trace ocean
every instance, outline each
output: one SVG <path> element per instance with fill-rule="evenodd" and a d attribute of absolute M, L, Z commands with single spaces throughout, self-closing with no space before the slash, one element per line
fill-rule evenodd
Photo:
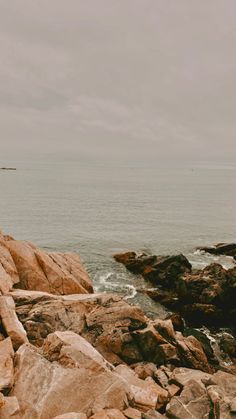
<path fill-rule="evenodd" d="M 96 160 L 85 155 L 55 154 L 0 156 L 0 166 L 16 166 L 16 171 L 0 171 L 0 189 L 1 193 L 0 216 L 0 227 L 4 232 L 17 238 L 31 241 L 46 250 L 75 251 L 79 253 L 93 280 L 96 291 L 122 292 L 127 299 L 140 305 L 151 314 L 167 315 L 165 309 L 136 290 L 147 285 L 142 279 L 127 272 L 125 268 L 114 261 L 112 257 L 114 253 L 130 250 L 143 251 L 154 254 L 165 254 L 184 253 L 197 269 L 217 260 L 227 268 L 233 264 L 231 258 L 203 255 L 196 251 L 196 246 L 209 245 L 220 242 L 236 242 L 236 164 L 221 164 L 202 162 L 176 164 L 172 163 L 166 164 L 143 162 Z"/>

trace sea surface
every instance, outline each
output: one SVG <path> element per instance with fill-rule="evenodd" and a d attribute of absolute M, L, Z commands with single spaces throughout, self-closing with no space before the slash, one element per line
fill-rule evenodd
<path fill-rule="evenodd" d="M 91 159 L 87 156 L 53 154 L 21 155 L 15 156 L 0 156 L 0 167 L 7 166 L 16 167 L 16 171 L 0 171 L 0 228 L 7 234 L 13 235 L 15 238 L 29 240 L 46 250 L 73 251 L 79 252 L 93 280 L 96 291 L 113 291 L 123 293 L 127 299 L 139 304 L 151 314 L 166 315 L 165 309 L 136 290 L 148 285 L 141 278 L 128 273 L 124 267 L 114 261 L 112 257 L 114 253 L 132 250 L 158 254 L 184 253 L 196 268 L 201 268 L 213 261 L 217 261 L 229 268 L 232 264 L 231 258 L 220 258 L 196 252 L 196 247 L 221 242 L 236 242 L 236 164 L 221 164 L 202 162 L 194 163 L 186 162 L 176 165 L 159 163 L 97 160 Z"/>

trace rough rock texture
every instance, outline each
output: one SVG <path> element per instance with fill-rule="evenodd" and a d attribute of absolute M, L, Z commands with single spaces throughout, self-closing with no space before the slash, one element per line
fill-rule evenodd
<path fill-rule="evenodd" d="M 144 278 L 149 280 L 158 285 L 173 286 L 176 279 L 179 275 L 187 271 L 191 271 L 191 265 L 185 256 L 181 254 L 177 255 L 169 256 L 150 256 L 143 254 L 139 256 L 134 252 L 128 252 L 126 253 L 113 255 L 116 261 L 124 264 L 128 270 L 132 272 L 137 274 L 141 274 Z"/>
<path fill-rule="evenodd" d="M 82 363 L 75 363 L 74 357 L 76 357 L 76 348 L 72 348 L 72 356 L 70 356 L 70 348 L 65 347 L 67 359 L 65 363 L 64 354 L 58 356 L 58 361 L 50 362 L 44 357 L 31 345 L 25 344 L 17 351 L 16 358 L 15 383 L 11 395 L 16 396 L 19 402 L 22 414 L 22 419 L 50 418 L 68 412 L 80 412 L 90 415 L 100 409 L 109 408 L 117 408 L 121 410 L 128 406 L 128 389 L 125 382 L 118 375 L 106 368 L 95 369 L 85 368 Z M 81 356 L 80 350 L 78 357 Z"/>
<path fill-rule="evenodd" d="M 236 260 L 236 243 L 228 243 L 230 244 L 224 243 L 220 243 L 216 245 L 211 247 L 199 247 L 198 250 L 213 254 L 218 255 L 222 255 L 231 256 L 235 258 Z"/>
<path fill-rule="evenodd" d="M 11 339 L 9 338 L 8 338 L 0 342 L 0 391 L 3 391 L 11 388 L 13 384 L 13 377 L 14 373 L 13 364 L 14 351 L 12 345 Z"/>
<path fill-rule="evenodd" d="M 171 418 L 187 419 L 189 418 L 204 419 L 209 418 L 211 407 L 210 403 L 205 387 L 201 384 L 193 379 L 189 381 L 187 386 L 183 390 L 180 396 L 172 398 L 166 410 L 167 416 Z"/>
<path fill-rule="evenodd" d="M 160 320 L 150 321 L 139 308 L 130 305 L 118 295 L 100 294 L 87 295 L 55 296 L 27 291 L 25 295 L 23 290 L 13 292 L 12 295 L 16 303 L 18 316 L 27 332 L 30 341 L 40 347 L 48 334 L 53 332 L 70 330 L 81 335 L 88 341 L 110 362 L 115 365 L 122 363 L 134 364 L 143 361 L 153 362 L 158 366 L 168 363 L 195 368 L 200 368 L 208 372 L 211 368 L 200 342 L 192 336 L 185 337 L 179 332 L 175 332 L 171 320 Z"/>
<path fill-rule="evenodd" d="M 3 326 L 7 334 L 11 338 L 14 348 L 16 349 L 22 344 L 28 341 L 25 330 L 20 322 L 17 317 L 15 310 L 15 304 L 13 298 L 10 296 L 0 296 L 0 318 Z"/>
<path fill-rule="evenodd" d="M 21 418 L 20 406 L 16 397 L 4 397 L 0 402 L 0 418 L 3 419 L 9 419 L 11 418 L 16 419 Z"/>
<path fill-rule="evenodd" d="M 89 293 L 93 291 L 92 283 L 80 260 L 79 256 L 74 253 L 48 253 L 44 252 L 28 242 L 17 241 L 10 237 L 0 234 L 0 289 L 3 294 L 7 293 L 16 283 L 18 288 L 33 290 L 40 290 L 57 294 Z"/>
<path fill-rule="evenodd" d="M 10 237 L 0 234 L 0 392 L 0 419 L 157 419 L 163 417 L 183 419 L 194 418 L 199 419 L 208 417 L 220 419 L 232 418 L 235 412 L 236 376 L 224 371 L 229 370 L 234 372 L 233 366 L 222 365 L 223 370 L 215 371 L 221 366 L 214 357 L 210 341 L 202 331 L 187 327 L 180 316 L 173 315 L 165 320 L 149 318 L 137 307 L 131 305 L 118 294 L 93 294 L 90 280 L 76 255 L 70 254 L 48 254 L 25 242 L 18 242 Z M 228 312 L 232 313 L 235 279 L 235 270 L 226 271 L 217 264 L 198 272 L 190 272 L 191 267 L 182 255 L 171 257 L 138 257 L 128 254 L 125 258 L 133 263 L 131 270 L 138 271 L 151 280 L 160 284 L 164 288 L 160 291 L 170 301 L 170 294 L 176 296 L 175 303 L 181 300 L 189 314 L 198 306 L 204 306 L 204 310 L 223 310 L 226 300 L 228 305 Z M 229 333 L 223 332 L 218 334 L 220 347 L 233 359 L 235 355 L 235 338 Z M 175 290 L 169 291 L 170 286 Z"/>
<path fill-rule="evenodd" d="M 21 346 L 16 355 L 16 366 L 14 387 L 10 395 L 18 399 L 23 418 L 48 418 L 68 412 L 79 412 L 89 415 L 97 413 L 102 409 L 113 409 L 124 410 L 130 405 L 138 407 L 142 411 L 146 411 L 152 408 L 162 407 L 168 401 L 168 392 L 160 387 L 150 378 L 143 380 L 139 379 L 129 367 L 121 365 L 115 369 L 86 341 L 81 337 L 73 332 L 56 332 L 55 334 L 49 335 L 40 351 L 28 344 Z"/>
<path fill-rule="evenodd" d="M 233 418 L 232 409 L 236 392 L 236 376 L 220 371 L 219 371 L 212 375 L 206 374 L 200 371 L 184 369 L 179 368 L 175 370 L 169 380 L 173 381 L 182 386 L 183 389 L 180 395 L 172 398 L 166 409 L 166 413 L 168 417 L 182 419 L 190 418 L 203 419 L 210 417 L 220 419 Z"/>
<path fill-rule="evenodd" d="M 146 411 L 150 409 L 158 409 L 167 403 L 168 399 L 168 392 L 160 386 L 150 377 L 146 378 L 145 380 L 141 380 L 130 368 L 124 365 L 120 365 L 116 367 L 115 371 L 129 384 L 133 394 L 132 405 L 137 408 L 141 409 L 141 411 Z"/>
<path fill-rule="evenodd" d="M 124 264 L 128 269 L 134 273 L 140 274 L 146 279 L 151 281 L 161 288 L 140 290 L 159 302 L 171 309 L 177 311 L 195 327 L 199 327 L 203 325 L 218 327 L 229 327 L 236 330 L 236 310 L 235 306 L 236 294 L 236 268 L 232 268 L 228 270 L 224 269 L 221 265 L 214 263 L 201 270 L 191 271 L 191 265 L 183 255 L 171 256 L 151 256 L 143 255 L 139 256 L 134 252 L 127 252 L 127 253 L 115 255 L 114 258 L 119 262 Z M 233 250 L 235 245 L 230 245 L 223 247 L 217 247 L 217 249 L 229 249 Z"/>
<path fill-rule="evenodd" d="M 130 363 L 139 362 L 142 358 L 131 332 L 137 329 L 144 328 L 147 323 L 147 319 L 139 308 L 131 306 L 118 295 L 101 294 L 62 296 L 54 296 L 46 294 L 32 292 L 32 299 L 28 290 L 24 299 L 24 291 L 16 291 L 11 294 L 16 302 L 18 315 L 27 332 L 30 341 L 36 345 L 40 346 L 47 335 L 57 330 L 63 331 L 70 330 L 83 335 L 94 346 L 112 363 L 121 363 L 121 358 Z"/>

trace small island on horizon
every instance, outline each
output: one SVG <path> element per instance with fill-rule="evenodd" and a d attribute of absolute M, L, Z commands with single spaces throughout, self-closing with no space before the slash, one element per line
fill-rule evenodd
<path fill-rule="evenodd" d="M 0 170 L 9 170 L 13 171 L 14 170 L 15 172 L 16 168 L 14 167 L 1 167 Z"/>

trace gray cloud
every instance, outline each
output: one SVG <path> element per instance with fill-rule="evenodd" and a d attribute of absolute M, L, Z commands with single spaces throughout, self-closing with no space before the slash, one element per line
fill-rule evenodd
<path fill-rule="evenodd" d="M 71 150 L 118 156 L 128 153 L 139 156 L 165 157 L 235 159 L 236 62 L 235 52 L 236 36 L 236 8 L 234 0 L 180 0 L 175 2 L 163 0 L 52 0 L 13 0 L 9 2 L 0 0 L 0 108 L 1 150 L 22 149 Z"/>

